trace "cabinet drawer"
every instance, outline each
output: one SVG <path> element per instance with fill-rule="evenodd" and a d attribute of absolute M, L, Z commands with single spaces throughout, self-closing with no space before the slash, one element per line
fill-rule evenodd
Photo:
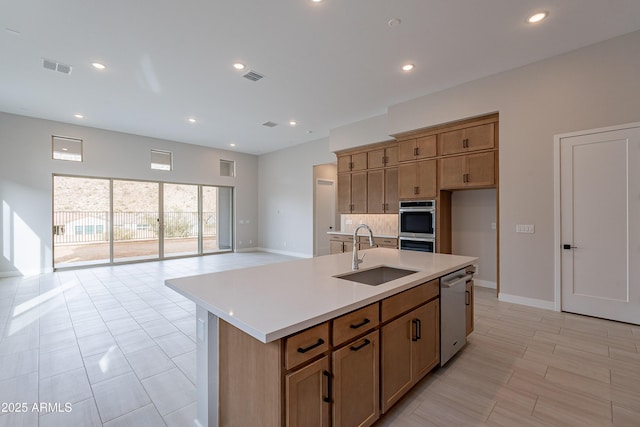
<path fill-rule="evenodd" d="M 333 321 L 333 343 L 335 347 L 355 337 L 370 330 L 378 325 L 379 321 L 379 304 L 375 303 L 339 317 Z"/>
<path fill-rule="evenodd" d="M 329 324 L 326 322 L 286 338 L 285 347 L 285 365 L 286 369 L 290 369 L 301 364 L 326 351 L 329 349 Z"/>
<path fill-rule="evenodd" d="M 439 280 L 435 279 L 431 281 L 415 287 L 381 301 L 381 322 L 385 322 L 401 314 L 410 310 L 439 295 Z"/>
<path fill-rule="evenodd" d="M 344 242 L 348 242 L 346 243 L 352 242 L 353 238 L 352 236 L 347 235 L 343 235 L 329 234 L 329 240 L 331 241 Z"/>

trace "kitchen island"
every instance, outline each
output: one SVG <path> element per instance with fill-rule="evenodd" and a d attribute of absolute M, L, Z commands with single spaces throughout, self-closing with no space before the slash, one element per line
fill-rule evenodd
<path fill-rule="evenodd" d="M 256 267 L 168 280 L 165 284 L 196 303 L 198 404 L 196 426 L 239 425 L 296 425 L 295 416 L 320 417 L 319 426 L 334 412 L 334 425 L 349 424 L 346 420 L 336 421 L 335 417 L 340 398 L 331 395 L 332 387 L 337 394 L 341 390 L 336 359 L 339 351 L 344 348 L 371 358 L 373 379 L 368 382 L 375 393 L 372 400 L 379 400 L 377 375 L 380 349 L 384 350 L 385 326 L 391 343 L 391 329 L 419 306 L 430 309 L 424 327 L 418 319 L 408 319 L 415 329 L 409 332 L 415 347 L 423 328 L 427 332 L 432 329 L 435 334 L 430 341 L 437 343 L 439 329 L 438 278 L 474 263 L 478 258 L 377 248 L 368 251 L 359 269 L 363 271 L 383 266 L 410 271 L 408 275 L 373 286 L 339 277 L 351 272 L 351 254 L 339 254 Z M 404 393 L 393 393 L 386 405 L 382 390 L 382 408 L 375 404 L 372 422 Z M 324 395 L 317 406 L 305 406 L 303 400 L 316 391 Z M 429 360 L 429 370 L 437 364 L 438 360 Z M 409 382 L 413 385 L 417 379 L 412 377 Z M 430 352 L 435 353 L 431 342 Z"/>

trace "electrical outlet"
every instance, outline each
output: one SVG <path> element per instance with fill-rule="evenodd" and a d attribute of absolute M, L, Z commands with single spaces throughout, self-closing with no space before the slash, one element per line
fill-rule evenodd
<path fill-rule="evenodd" d="M 496 222 L 492 222 L 490 225 L 491 229 L 492 230 L 496 230 Z"/>

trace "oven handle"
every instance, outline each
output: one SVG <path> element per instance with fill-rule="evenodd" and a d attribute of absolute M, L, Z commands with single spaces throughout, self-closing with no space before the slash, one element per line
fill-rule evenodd
<path fill-rule="evenodd" d="M 441 282 L 441 287 L 444 288 L 450 288 L 455 286 L 462 282 L 466 283 L 467 281 L 472 279 L 473 278 L 473 274 L 466 274 L 466 275 L 453 280 L 448 282 Z"/>
<path fill-rule="evenodd" d="M 435 239 L 433 238 L 421 238 L 407 237 L 401 236 L 400 235 L 399 240 L 404 241 L 411 241 L 430 242 L 434 242 L 435 244 Z"/>

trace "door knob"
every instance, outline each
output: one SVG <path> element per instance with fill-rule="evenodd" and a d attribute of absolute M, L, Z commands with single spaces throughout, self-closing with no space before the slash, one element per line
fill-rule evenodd
<path fill-rule="evenodd" d="M 566 250 L 575 249 L 578 247 L 574 246 L 573 246 L 569 244 L 563 244 L 563 249 Z"/>

